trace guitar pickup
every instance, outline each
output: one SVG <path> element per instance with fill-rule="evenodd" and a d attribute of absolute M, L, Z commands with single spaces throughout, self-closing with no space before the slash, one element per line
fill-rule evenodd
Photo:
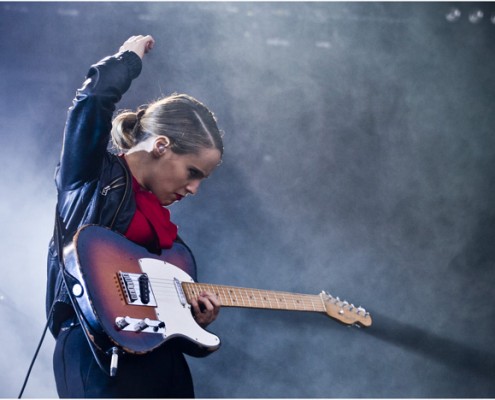
<path fill-rule="evenodd" d="M 127 304 L 145 306 L 156 307 L 157 303 L 153 293 L 148 275 L 144 273 L 130 273 L 118 271 L 119 282 Z"/>

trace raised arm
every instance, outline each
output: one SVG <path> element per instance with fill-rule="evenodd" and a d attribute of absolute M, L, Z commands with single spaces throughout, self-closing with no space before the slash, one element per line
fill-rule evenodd
<path fill-rule="evenodd" d="M 72 190 L 96 178 L 100 172 L 101 163 L 108 145 L 113 113 L 122 96 L 129 88 L 132 81 L 140 74 L 142 66 L 142 59 L 146 53 L 150 51 L 154 44 L 152 36 L 132 36 L 120 48 L 117 54 L 105 58 L 90 68 L 86 80 L 83 85 L 77 92 L 73 104 L 69 110 L 65 128 L 62 152 L 56 179 L 59 190 Z"/>

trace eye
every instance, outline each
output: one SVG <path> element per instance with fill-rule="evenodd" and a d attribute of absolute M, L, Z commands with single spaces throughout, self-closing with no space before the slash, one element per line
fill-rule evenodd
<path fill-rule="evenodd" d="M 190 169 L 189 167 L 189 178 L 192 179 L 199 179 L 203 178 L 203 173 L 199 170 L 195 168 L 191 167 Z"/>

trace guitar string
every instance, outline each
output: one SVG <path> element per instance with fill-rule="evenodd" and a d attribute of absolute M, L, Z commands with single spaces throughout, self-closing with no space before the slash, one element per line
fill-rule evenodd
<path fill-rule="evenodd" d="M 321 307 L 321 301 L 320 297 L 313 295 L 296 294 L 284 292 L 270 292 L 257 289 L 237 288 L 231 288 L 220 285 L 202 284 L 194 283 L 193 285 L 202 290 L 208 290 L 217 293 L 221 301 L 223 300 L 224 305 L 240 306 L 263 307 L 267 305 L 271 308 L 276 309 L 319 311 L 324 311 Z M 164 295 L 168 297 L 172 296 L 176 296 L 176 291 L 175 282 L 169 279 L 159 278 L 153 278 L 152 283 L 153 291 Z M 185 293 L 190 297 L 196 294 L 195 289 L 190 287 L 186 284 Z"/>
<path fill-rule="evenodd" d="M 277 292 L 258 289 L 241 288 L 219 285 L 195 283 L 196 282 L 183 282 L 181 286 L 188 302 L 191 297 L 198 295 L 199 291 L 205 290 L 215 292 L 223 306 L 246 307 L 254 308 L 302 311 L 327 312 L 325 303 L 321 296 L 304 294 L 298 294 L 286 292 Z M 160 278 L 151 278 L 150 282 L 153 292 L 161 299 L 177 299 L 177 281 L 175 280 Z M 139 281 L 133 282 L 139 287 Z M 334 299 L 336 304 L 340 301 Z M 336 307 L 342 307 L 342 304 Z"/>
<path fill-rule="evenodd" d="M 266 308 L 282 310 L 310 311 L 319 312 L 327 312 L 324 299 L 318 295 L 314 295 L 256 289 L 190 282 L 183 282 L 181 285 L 188 302 L 191 297 L 198 295 L 200 291 L 205 290 L 216 293 L 220 301 L 223 306 L 262 308 Z M 149 280 L 152 285 L 152 291 L 162 298 L 177 298 L 177 281 L 167 278 L 153 278 Z M 338 300 L 331 297 L 334 306 L 343 308 L 344 304 Z M 346 309 L 350 311 L 348 304 Z M 136 286 L 140 283 L 135 281 Z"/>
<path fill-rule="evenodd" d="M 211 291 L 223 296 L 225 300 L 229 301 L 229 305 L 247 305 L 264 306 L 267 302 L 269 307 L 274 308 L 297 309 L 319 311 L 321 308 L 321 297 L 313 295 L 297 294 L 285 292 L 276 292 L 257 289 L 239 288 L 231 288 L 219 285 L 193 283 L 196 287 Z M 169 279 L 159 278 L 153 278 L 153 286 L 154 290 L 159 290 L 159 288 L 164 288 L 173 289 L 170 294 L 174 296 L 175 282 Z M 189 294 L 195 294 L 194 289 L 188 289 Z M 289 308 L 288 301 L 294 304 Z M 283 308 L 282 301 L 285 306 Z M 318 306 L 315 306 L 315 301 Z"/>
<path fill-rule="evenodd" d="M 218 289 L 211 291 L 216 291 L 218 295 L 225 299 L 230 301 L 231 304 L 263 304 L 268 303 L 271 307 L 275 303 L 279 307 L 282 305 L 288 306 L 291 301 L 294 307 L 299 308 L 307 308 L 316 309 L 314 297 L 301 300 L 299 296 L 295 295 L 290 295 L 286 298 L 278 296 L 275 294 L 251 291 L 251 296 L 250 296 L 242 291 L 235 291 L 220 287 L 213 288 L 210 286 L 203 285 L 201 289 Z M 170 290 L 173 295 L 176 290 L 173 283 L 167 284 L 160 283 L 153 286 L 155 291 L 162 290 Z M 186 288 L 186 293 L 194 295 L 198 293 L 194 289 Z M 315 302 L 318 304 L 320 303 L 319 299 Z"/>

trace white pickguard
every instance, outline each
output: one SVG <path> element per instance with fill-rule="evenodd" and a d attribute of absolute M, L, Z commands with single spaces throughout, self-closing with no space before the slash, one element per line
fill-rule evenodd
<path fill-rule="evenodd" d="M 156 311 L 158 318 L 166 323 L 164 336 L 168 339 L 175 337 L 184 337 L 199 346 L 216 349 L 220 346 L 220 341 L 218 337 L 200 327 L 195 321 L 191 312 L 191 305 L 183 301 L 178 291 L 174 280 L 181 282 L 195 282 L 189 275 L 179 268 L 169 263 L 160 260 L 149 258 L 143 258 L 139 260 L 142 271 L 148 275 L 153 293 L 157 303 Z"/>

